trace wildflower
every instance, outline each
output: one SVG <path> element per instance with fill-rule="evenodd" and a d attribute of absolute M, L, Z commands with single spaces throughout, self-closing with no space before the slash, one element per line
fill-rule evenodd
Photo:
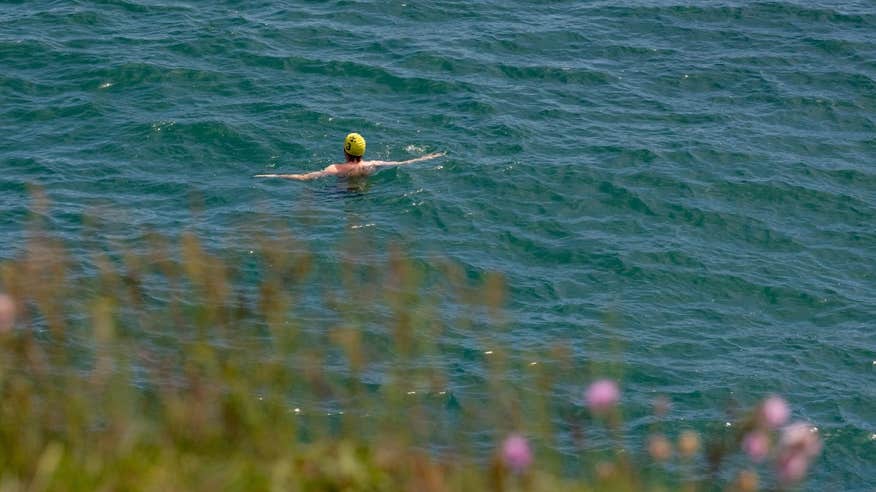
<path fill-rule="evenodd" d="M 812 459 L 820 453 L 822 444 L 817 432 L 806 423 L 798 422 L 786 427 L 783 431 L 779 444 L 780 450 L 777 462 L 779 479 L 783 482 L 788 483 L 798 482 L 803 479 Z"/>
<path fill-rule="evenodd" d="M 816 430 L 808 424 L 803 422 L 796 422 L 786 427 L 783 432 L 780 443 L 782 450 L 798 452 L 811 458 L 818 455 L 821 450 L 821 441 Z"/>
<path fill-rule="evenodd" d="M 659 417 L 665 417 L 671 408 L 671 404 L 670 400 L 666 397 L 661 395 L 654 399 L 653 404 L 654 414 Z"/>
<path fill-rule="evenodd" d="M 754 431 L 744 436 L 742 443 L 742 448 L 754 462 L 761 462 L 767 455 L 769 451 L 769 440 L 767 435 L 761 431 Z"/>
<path fill-rule="evenodd" d="M 528 442 L 526 438 L 518 434 L 513 434 L 506 438 L 502 446 L 502 457 L 504 464 L 519 474 L 523 472 L 532 464 L 533 456 Z"/>
<path fill-rule="evenodd" d="M 15 304 L 11 297 L 4 294 L 0 294 L 0 333 L 11 331 L 15 321 Z"/>
<path fill-rule="evenodd" d="M 648 451 L 652 458 L 656 461 L 664 461 L 669 459 L 672 454 L 672 446 L 669 440 L 663 434 L 654 434 L 649 438 Z"/>
<path fill-rule="evenodd" d="M 620 397 L 620 392 L 616 382 L 606 379 L 595 381 L 590 385 L 586 391 L 585 398 L 587 406 L 595 413 L 604 413 L 612 409 L 617 403 Z"/>
<path fill-rule="evenodd" d="M 604 481 L 610 480 L 616 476 L 617 470 L 616 466 L 612 462 L 600 461 L 595 468 L 596 474 L 599 480 Z"/>
<path fill-rule="evenodd" d="M 761 407 L 761 417 L 768 428 L 772 429 L 776 429 L 785 424 L 789 418 L 790 412 L 789 408 L 785 400 L 778 396 L 773 395 L 765 400 Z"/>
<path fill-rule="evenodd" d="M 680 454 L 684 457 L 689 458 L 693 457 L 697 452 L 700 446 L 700 438 L 697 432 L 691 430 L 687 430 L 682 432 L 679 438 L 678 446 Z"/>
<path fill-rule="evenodd" d="M 778 476 L 781 481 L 785 483 L 793 483 L 801 481 L 805 477 L 809 464 L 809 460 L 803 455 L 797 454 L 793 454 L 780 458 L 778 465 Z"/>
<path fill-rule="evenodd" d="M 755 492 L 758 488 L 759 482 L 759 478 L 756 472 L 750 470 L 746 470 L 739 473 L 737 480 L 738 490 L 741 492 Z"/>

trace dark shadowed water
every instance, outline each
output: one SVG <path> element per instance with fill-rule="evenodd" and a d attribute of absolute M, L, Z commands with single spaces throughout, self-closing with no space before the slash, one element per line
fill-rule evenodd
<path fill-rule="evenodd" d="M 28 184 L 40 184 L 52 200 L 51 225 L 81 255 L 82 213 L 103 209 L 114 240 L 136 239 L 149 227 L 171 235 L 194 227 L 222 248 L 245 252 L 261 223 L 287 222 L 330 269 L 351 230 L 377 245 L 401 243 L 421 262 L 448 257 L 472 272 L 500 271 L 509 282 L 507 340 L 532 352 L 567 340 L 581 365 L 618 358 L 605 349 L 618 334 L 623 340 L 625 400 L 634 408 L 646 408 L 654 394 L 667 394 L 675 404 L 670 418 L 696 426 L 721 419 L 728 400 L 751 404 L 773 390 L 788 397 L 796 417 L 819 426 L 826 443 L 809 490 L 871 490 L 876 473 L 876 10 L 873 0 L 755 2 L 605 1 L 262 1 L 0 1 L 0 259 L 14 256 L 29 210 Z M 253 180 L 257 172 L 305 172 L 338 160 L 348 131 L 364 134 L 370 158 L 404 159 L 441 149 L 450 153 L 444 159 L 378 173 L 361 193 L 349 194 L 332 179 L 306 183 Z M 202 200 L 196 220 L 191 213 L 192 195 Z"/>

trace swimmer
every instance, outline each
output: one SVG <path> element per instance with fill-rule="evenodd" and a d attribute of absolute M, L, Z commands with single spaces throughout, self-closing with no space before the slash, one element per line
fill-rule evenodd
<path fill-rule="evenodd" d="M 351 133 L 345 138 L 344 147 L 345 163 L 331 164 L 322 170 L 303 174 L 261 174 L 253 176 L 259 178 L 280 178 L 306 181 L 332 175 L 342 177 L 358 177 L 370 175 L 380 167 L 405 165 L 445 156 L 446 152 L 438 152 L 403 161 L 363 161 L 366 145 L 365 139 L 359 133 Z"/>

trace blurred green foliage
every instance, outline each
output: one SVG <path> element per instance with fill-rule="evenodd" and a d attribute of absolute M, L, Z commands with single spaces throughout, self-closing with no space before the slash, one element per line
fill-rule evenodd
<path fill-rule="evenodd" d="M 642 446 L 643 461 L 623 447 L 618 412 L 585 423 L 605 430 L 615 449 L 587 454 L 586 466 L 570 472 L 555 447 L 557 420 L 577 418 L 558 414 L 551 397 L 557 385 L 575 376 L 569 352 L 562 344 L 540 357 L 503 346 L 505 280 L 496 272 L 472 276 L 450 262 L 438 261 L 426 268 L 396 248 L 379 255 L 362 255 L 363 241 L 351 237 L 331 283 L 321 286 L 313 279 L 314 257 L 282 230 L 253 239 L 260 246 L 243 260 L 208 251 L 202 238 L 187 232 L 176 240 L 149 233 L 136 244 L 111 250 L 82 241 L 91 260 L 78 260 L 39 223 L 43 203 L 37 195 L 35 217 L 18 256 L 0 266 L 0 352 L 0 491 L 160 490 L 443 491 L 484 490 L 574 491 L 693 490 L 754 490 L 758 476 L 743 466 L 741 475 L 719 473 L 722 456 L 733 453 L 739 442 L 724 435 L 710 441 L 711 475 L 704 464 L 697 433 L 687 433 L 676 454 L 673 443 L 658 433 Z M 441 340 L 462 334 L 478 342 L 472 350 L 486 378 L 489 397 L 462 407 L 447 390 L 450 371 L 440 354 L 449 348 Z M 498 441 L 513 431 L 527 435 L 534 444 L 535 463 L 526 470 L 512 470 L 504 463 Z M 325 305 L 337 315 L 323 324 L 310 319 L 302 292 L 321 287 Z M 465 308 L 448 321 L 438 307 L 448 299 Z M 576 422 L 570 427 L 580 435 L 584 424 Z M 439 415 L 449 408 L 454 418 Z"/>

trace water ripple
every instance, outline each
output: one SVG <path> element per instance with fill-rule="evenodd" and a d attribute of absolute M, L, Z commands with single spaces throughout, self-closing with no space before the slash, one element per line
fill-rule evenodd
<path fill-rule="evenodd" d="M 500 336 L 510 345 L 536 351 L 567 342 L 579 367 L 625 360 L 625 386 L 631 407 L 630 430 L 647 431 L 649 401 L 654 390 L 671 396 L 679 418 L 698 426 L 721 416 L 721 406 L 731 398 L 751 402 L 770 390 L 786 393 L 800 416 L 822 423 L 830 450 L 811 487 L 853 490 L 867 483 L 872 390 L 859 384 L 872 363 L 876 233 L 876 174 L 872 165 L 876 150 L 876 10 L 870 1 L 668 2 L 450 2 L 218 2 L 210 4 L 131 0 L 13 3 L 0 10 L 0 190 L 0 231 L 7 244 L 20 244 L 27 215 L 28 184 L 40 184 L 55 202 L 46 219 L 81 254 L 82 215 L 97 209 L 108 217 L 104 240 L 136 240 L 147 228 L 173 234 L 195 226 L 220 247 L 242 249 L 257 235 L 281 220 L 321 253 L 316 271 L 332 272 L 351 233 L 368 238 L 379 250 L 361 261 L 377 259 L 388 243 L 403 243 L 426 269 L 445 258 L 458 263 L 471 279 L 496 269 L 509 280 L 509 313 L 515 327 Z M 342 137 L 353 129 L 367 135 L 369 157 L 402 160 L 436 150 L 450 151 L 441 161 L 381 171 L 359 187 L 327 180 L 310 183 L 252 180 L 252 173 L 312 171 L 340 159 Z M 463 326 L 456 326 L 441 364 L 448 368 L 454 397 L 465 406 L 483 396 L 486 375 L 477 364 L 486 349 Z M 574 406 L 580 390 L 569 385 L 557 403 Z M 312 309 L 314 325 L 333 318 L 331 309 Z M 385 367 L 375 367 L 367 382 L 378 386 Z M 618 338 L 627 341 L 622 355 L 607 349 Z M 189 210 L 200 202 L 197 219 Z"/>

